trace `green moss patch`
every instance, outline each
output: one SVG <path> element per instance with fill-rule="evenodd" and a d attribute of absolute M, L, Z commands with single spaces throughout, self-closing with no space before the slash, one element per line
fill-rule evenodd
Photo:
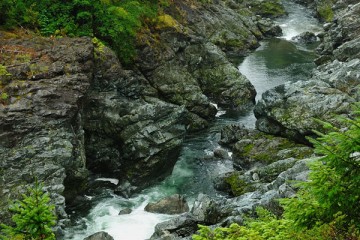
<path fill-rule="evenodd" d="M 252 185 L 241 178 L 241 174 L 238 172 L 232 172 L 231 175 L 225 178 L 225 182 L 230 185 L 231 191 L 231 193 L 235 196 L 239 196 L 244 194 L 245 193 L 249 192 L 254 191 L 254 187 Z"/>
<path fill-rule="evenodd" d="M 284 7 L 281 5 L 280 1 L 253 1 L 247 5 L 251 8 L 250 10 L 252 11 L 256 14 L 260 15 L 264 17 L 278 17 L 286 14 Z"/>

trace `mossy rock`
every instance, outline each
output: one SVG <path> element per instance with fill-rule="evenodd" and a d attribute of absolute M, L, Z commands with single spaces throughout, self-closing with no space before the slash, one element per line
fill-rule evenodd
<path fill-rule="evenodd" d="M 330 22 L 332 21 L 334 17 L 334 13 L 331 6 L 333 5 L 332 0 L 321 0 L 316 9 L 317 11 L 317 13 L 320 19 L 326 22 Z"/>
<path fill-rule="evenodd" d="M 252 1 L 246 5 L 252 9 L 249 9 L 255 13 L 255 14 L 260 15 L 264 17 L 268 17 L 275 18 L 286 14 L 285 10 L 282 4 L 278 0 L 274 0 L 272 1 Z"/>
<path fill-rule="evenodd" d="M 290 158 L 302 159 L 311 156 L 313 153 L 313 149 L 304 145 L 296 143 L 285 138 L 268 135 L 260 132 L 254 133 L 244 137 L 233 145 L 233 156 L 234 166 L 239 169 L 247 169 L 253 166 L 258 165 L 266 165 L 270 164 L 279 160 Z"/>
<path fill-rule="evenodd" d="M 235 171 L 231 173 L 229 174 L 231 175 L 226 176 L 224 180 L 229 185 L 231 190 L 231 194 L 234 196 L 239 196 L 244 194 L 255 190 L 253 185 L 250 183 L 246 182 L 242 176 L 241 172 Z"/>

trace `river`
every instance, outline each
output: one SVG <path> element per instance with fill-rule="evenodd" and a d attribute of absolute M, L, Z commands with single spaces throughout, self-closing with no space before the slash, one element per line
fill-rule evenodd
<path fill-rule="evenodd" d="M 142 240 L 150 238 L 154 230 L 154 225 L 173 217 L 168 215 L 148 213 L 143 210 L 147 203 L 177 193 L 184 195 L 190 204 L 199 193 L 205 193 L 215 198 L 222 196 L 213 187 L 212 180 L 216 175 L 232 170 L 232 162 L 228 160 L 216 160 L 212 158 L 213 150 L 219 147 L 220 129 L 224 126 L 231 123 L 242 124 L 249 128 L 254 128 L 256 119 L 253 114 L 253 109 L 242 112 L 227 111 L 220 108 L 214 123 L 210 128 L 195 135 L 187 136 L 180 156 L 171 175 L 158 185 L 143 191 L 135 197 L 128 199 L 123 198 L 114 194 L 110 190 L 97 196 L 87 196 L 93 199 L 93 206 L 88 215 L 78 220 L 75 226 L 68 228 L 64 239 L 81 240 L 85 237 L 99 231 L 106 231 L 117 240 Z M 257 94 L 256 100 L 260 99 L 262 93 L 271 88 L 287 81 L 295 81 L 308 79 L 314 66 L 313 61 L 315 57 L 313 50 L 315 46 L 306 46 L 290 40 L 295 36 L 306 31 L 317 32 L 321 29 L 309 10 L 299 5 L 291 3 L 286 3 L 286 9 L 290 14 L 278 20 L 278 24 L 282 27 L 283 33 L 282 37 L 270 39 L 261 42 L 261 46 L 254 52 L 245 58 L 239 61 L 239 71 L 247 77 L 255 87 Z M 126 208 L 132 209 L 131 214 L 118 215 L 119 211 Z M 110 181 L 116 183 L 116 179 L 98 179 L 102 181 Z"/>

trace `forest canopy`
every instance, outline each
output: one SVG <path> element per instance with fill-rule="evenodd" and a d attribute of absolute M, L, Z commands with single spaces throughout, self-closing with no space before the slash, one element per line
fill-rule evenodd
<path fill-rule="evenodd" d="M 62 0 L 2 0 L 0 3 L 0 26 L 8 30 L 20 27 L 33 30 L 44 36 L 67 36 L 71 37 L 80 36 L 86 36 L 95 37 L 105 42 L 115 50 L 122 61 L 129 62 L 133 58 L 135 51 L 134 45 L 136 34 L 141 27 L 149 20 L 157 16 L 159 9 L 166 4 L 166 1 L 150 0 L 146 1 L 136 0 Z"/>

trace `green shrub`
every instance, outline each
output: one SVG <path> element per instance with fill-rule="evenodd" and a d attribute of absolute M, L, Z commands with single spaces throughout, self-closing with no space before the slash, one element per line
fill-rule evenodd
<path fill-rule="evenodd" d="M 121 61 L 127 63 L 131 62 L 135 55 L 135 48 L 136 36 L 138 32 L 146 23 L 146 19 L 156 18 L 159 8 L 168 4 L 167 0 L 158 1 L 152 0 L 148 1 L 132 0 L 113 1 L 97 0 L 92 1 L 88 0 L 61 1 L 59 0 L 44 0 L 40 1 L 34 0 L 5 0 L 0 2 L 0 24 L 6 28 L 10 29 L 18 27 L 27 27 L 38 31 L 45 36 L 67 36 L 71 37 L 78 36 L 83 36 L 96 37 L 109 45 L 118 55 Z"/>
<path fill-rule="evenodd" d="M 9 240 L 15 239 L 36 240 L 55 240 L 55 236 L 51 228 L 56 224 L 56 217 L 54 212 L 55 206 L 50 203 L 50 198 L 48 194 L 43 192 L 41 185 L 36 180 L 34 187 L 27 189 L 27 193 L 22 195 L 22 200 L 17 200 L 11 205 L 10 210 L 13 214 L 12 219 L 16 226 L 9 226 L 2 224 L 1 227 L 2 229 L 0 239 Z"/>

